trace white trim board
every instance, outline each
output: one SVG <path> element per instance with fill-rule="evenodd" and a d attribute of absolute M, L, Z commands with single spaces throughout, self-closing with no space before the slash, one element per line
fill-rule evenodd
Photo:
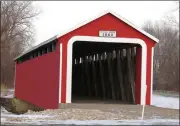
<path fill-rule="evenodd" d="M 67 31 L 60 33 L 62 34 L 57 35 L 57 37 L 60 37 L 76 29 L 89 23 L 103 16 L 104 15 L 108 14 L 109 13 L 113 15 L 127 24 L 141 33 L 148 37 L 154 41 L 158 43 L 159 41 L 158 39 L 153 36 L 142 29 L 136 26 L 126 19 L 121 16 L 115 12 L 111 10 L 107 10 L 94 17 L 89 19 L 90 20 L 87 20 L 82 23 L 81 23 L 73 28 L 72 28 Z"/>
<path fill-rule="evenodd" d="M 16 83 L 16 62 L 13 64 L 15 64 L 15 68 L 14 75 L 14 97 L 15 95 L 16 85 L 15 87 Z"/>
<path fill-rule="evenodd" d="M 60 65 L 59 70 L 59 103 L 61 103 L 61 94 L 62 80 L 62 52 L 63 54 L 62 49 L 62 43 L 60 43 L 60 48 L 59 46 L 60 50 L 60 53 L 59 51 L 60 54 L 59 53 L 60 56 L 60 61 L 59 64 L 60 62 L 59 67 Z"/>
<path fill-rule="evenodd" d="M 152 101 L 153 87 L 153 69 L 154 55 L 154 47 L 152 47 L 152 48 L 151 52 L 152 50 L 151 57 L 151 92 L 150 101 L 150 105 L 152 105 Z"/>
<path fill-rule="evenodd" d="M 141 69 L 141 101 L 141 105 L 145 104 L 145 91 L 144 93 L 146 86 L 146 74 L 147 52 L 147 48 L 146 44 L 143 40 L 135 38 L 107 38 L 99 37 L 81 36 L 74 36 L 68 41 L 67 52 L 67 67 L 66 84 L 66 103 L 71 103 L 72 87 L 72 51 L 73 43 L 76 41 L 80 41 L 97 42 L 105 42 L 122 43 L 133 43 L 140 44 L 142 47 L 142 52 Z"/>

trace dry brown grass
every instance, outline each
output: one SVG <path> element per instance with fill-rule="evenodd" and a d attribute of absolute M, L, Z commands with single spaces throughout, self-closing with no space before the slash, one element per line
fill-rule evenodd
<path fill-rule="evenodd" d="M 0 89 L 1 94 L 0 92 L 1 96 L 6 96 L 8 93 L 8 88 L 6 84 L 1 84 Z"/>
<path fill-rule="evenodd" d="M 36 111 L 41 111 L 44 109 L 37 107 L 39 106 L 34 105 L 23 100 L 22 100 L 15 98 L 1 98 L 2 103 L 3 101 L 2 105 L 7 111 L 17 114 L 21 114 L 25 113 L 29 110 Z"/>
<path fill-rule="evenodd" d="M 8 90 L 8 86 L 5 84 L 1 84 L 1 90 L 0 88 L 1 92 L 7 92 Z"/>

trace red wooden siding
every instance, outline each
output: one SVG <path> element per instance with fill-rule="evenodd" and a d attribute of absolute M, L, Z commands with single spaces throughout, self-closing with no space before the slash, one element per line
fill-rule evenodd
<path fill-rule="evenodd" d="M 39 57 L 32 59 L 16 65 L 16 69 L 15 94 L 16 97 L 32 103 L 38 106 L 40 106 L 44 108 L 50 108 L 54 109 L 58 107 L 59 87 L 59 51 L 53 51 L 55 52 L 48 53 Z"/>

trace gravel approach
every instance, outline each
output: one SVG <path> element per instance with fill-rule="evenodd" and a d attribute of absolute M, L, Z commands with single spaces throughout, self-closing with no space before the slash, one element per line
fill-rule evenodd
<path fill-rule="evenodd" d="M 1 122 L 7 124 L 16 124 L 17 122 L 22 124 L 24 123 L 26 124 L 39 121 L 41 122 L 45 121 L 52 122 L 56 122 L 60 120 L 65 120 L 63 121 L 70 120 L 78 120 L 82 121 L 91 120 L 141 120 L 141 114 L 142 106 L 138 105 L 132 105 L 104 104 L 85 104 L 75 103 L 77 104 L 72 104 L 62 109 L 57 109 L 51 110 L 51 109 L 43 111 L 37 112 L 29 111 L 25 114 L 20 115 L 16 115 L 6 112 L 2 107 L 1 114 Z M 179 110 L 171 109 L 160 108 L 151 106 L 146 106 L 144 119 L 146 120 L 153 119 L 174 119 L 178 120 L 179 118 Z"/>
<path fill-rule="evenodd" d="M 163 108 L 152 106 L 147 106 L 145 107 L 145 111 L 144 120 L 141 120 L 142 105 L 136 105 L 121 103 L 106 102 L 98 101 L 76 101 L 75 103 L 69 104 L 68 104 L 61 109 L 50 109 L 43 111 L 37 112 L 29 111 L 25 114 L 17 115 L 7 112 L 2 106 L 1 109 L 1 125 L 12 125 L 10 124 L 17 125 L 53 125 L 60 124 L 60 126 L 67 125 L 77 124 L 78 125 L 109 125 L 113 124 L 116 125 L 125 124 L 123 125 L 129 124 L 136 125 L 151 124 L 155 125 L 159 124 L 166 125 L 170 124 L 179 125 L 179 109 L 173 109 Z"/>

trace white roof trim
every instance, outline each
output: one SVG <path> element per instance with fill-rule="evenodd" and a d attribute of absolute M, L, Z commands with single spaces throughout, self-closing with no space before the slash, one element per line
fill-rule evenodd
<path fill-rule="evenodd" d="M 17 57 L 13 59 L 15 60 L 28 53 L 46 44 L 47 44 L 52 41 L 56 39 L 58 37 L 56 36 L 55 36 L 51 38 L 33 47 L 23 53 Z"/>
<path fill-rule="evenodd" d="M 150 34 L 146 32 L 140 28 L 139 28 L 127 20 L 122 17 L 118 14 L 112 11 L 113 10 L 108 10 L 106 11 L 105 11 L 98 15 L 84 22 L 69 30 L 65 32 L 63 32 L 63 33 L 58 35 L 57 37 L 60 37 L 76 29 L 89 23 L 93 21 L 98 18 L 99 18 L 104 15 L 108 13 L 110 13 L 118 18 L 127 24 L 143 34 L 153 40 L 158 43 L 159 41 L 159 40 Z"/>

